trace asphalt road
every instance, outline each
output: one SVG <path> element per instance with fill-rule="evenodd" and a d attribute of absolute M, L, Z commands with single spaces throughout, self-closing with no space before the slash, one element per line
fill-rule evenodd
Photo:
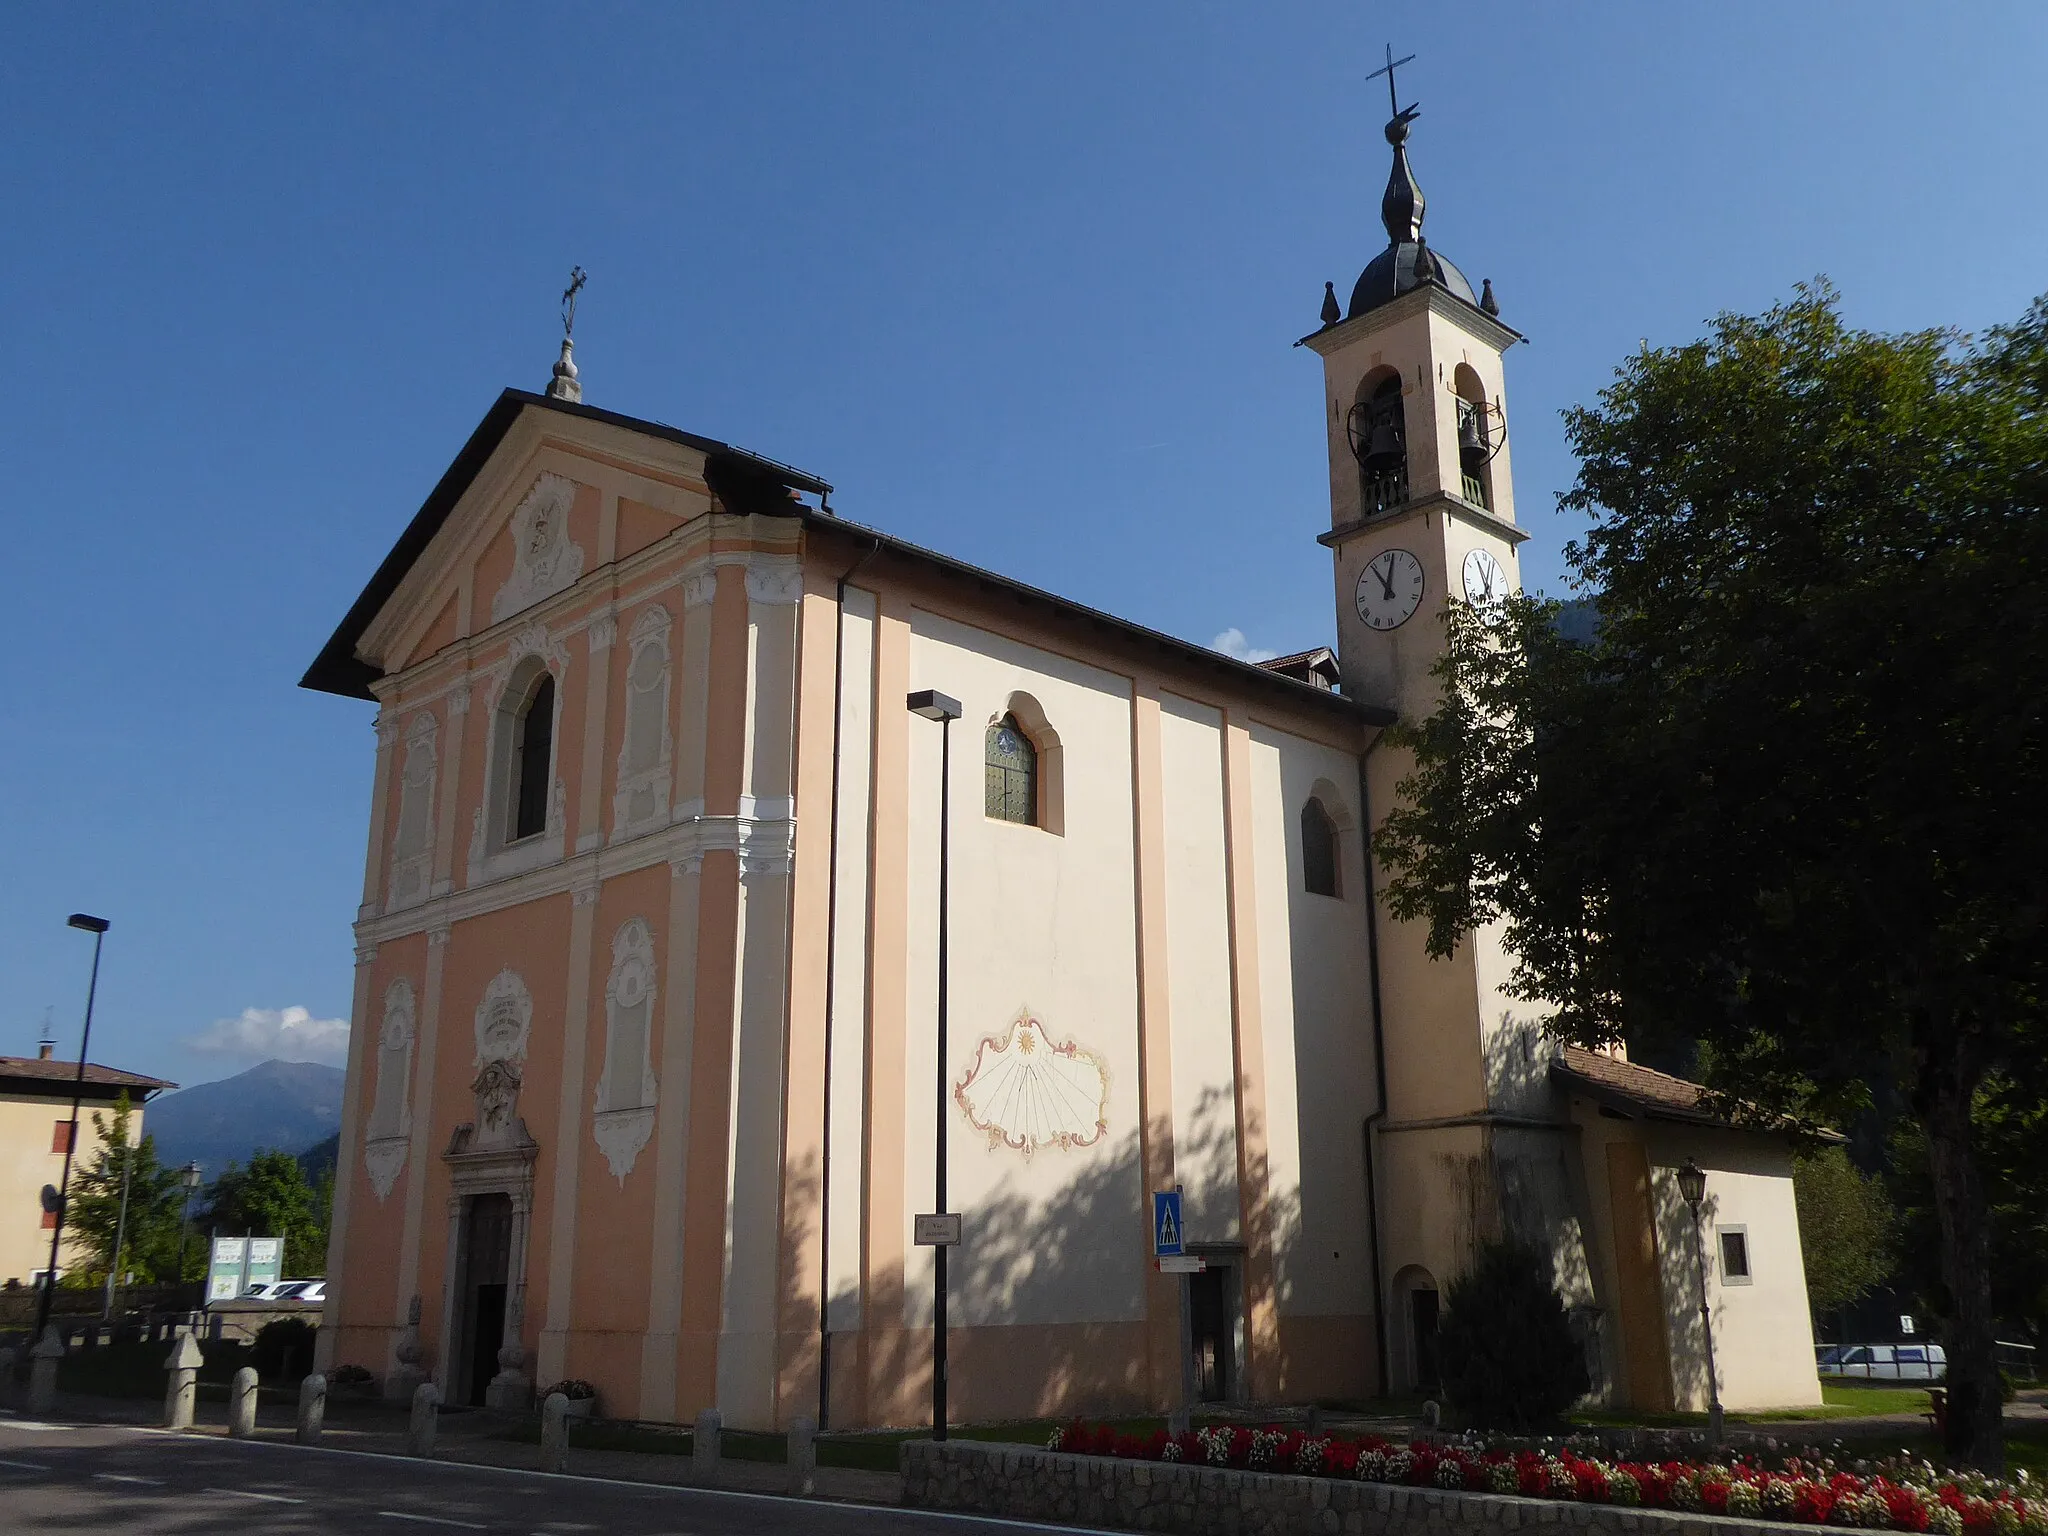
<path fill-rule="evenodd" d="M 547 1475 L 372 1454 L 107 1426 L 76 1427 L 0 1416 L 0 1530 L 12 1533 L 233 1533 L 237 1536 L 307 1536 L 318 1533 L 418 1536 L 467 1531 L 516 1536 L 785 1536 L 895 1536 L 994 1536 L 1061 1529 L 893 1509 Z"/>

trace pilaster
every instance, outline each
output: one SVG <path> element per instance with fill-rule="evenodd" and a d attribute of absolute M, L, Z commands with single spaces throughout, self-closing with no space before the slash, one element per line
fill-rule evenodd
<path fill-rule="evenodd" d="M 399 732 L 395 708 L 387 704 L 381 707 L 373 726 L 376 742 L 368 847 L 365 860 L 365 878 L 358 918 L 362 920 L 375 915 L 381 907 L 386 854 L 385 839 L 387 803 L 390 797 L 391 767 Z"/>
<path fill-rule="evenodd" d="M 457 815 L 462 799 L 465 736 L 472 689 L 466 680 L 447 695 L 445 745 L 436 780 L 437 797 L 434 850 L 430 894 L 438 898 L 452 891 L 458 829 Z"/>
<path fill-rule="evenodd" d="M 553 1179 L 548 1250 L 548 1281 L 546 1313 L 536 1352 L 537 1379 L 555 1381 L 567 1373 L 567 1342 L 571 1326 L 576 1247 L 576 1211 L 581 1158 L 587 1060 L 587 1030 L 594 926 L 599 886 L 594 882 L 572 890 L 567 989 L 563 1016 L 561 1065 L 553 1146 Z"/>
<path fill-rule="evenodd" d="M 407 1155 L 405 1203 L 399 1252 L 394 1325 L 404 1327 L 412 1297 L 418 1293 L 421 1267 L 421 1233 L 427 1189 L 435 1161 L 431 1156 L 437 1123 L 435 1096 L 441 1020 L 444 1002 L 443 982 L 450 930 L 444 927 L 429 930 L 426 972 L 419 1014 L 411 1146 Z M 445 1337 L 436 1342 L 436 1350 L 444 1357 L 449 1344 Z M 366 1022 L 362 1032 L 366 1042 L 370 1033 Z"/>
<path fill-rule="evenodd" d="M 375 945 L 358 945 L 356 951 L 349 1040 L 330 1221 L 330 1231 L 324 1273 L 329 1277 L 322 1312 L 322 1325 L 316 1335 L 314 1369 L 325 1373 L 334 1363 L 335 1340 L 342 1323 L 347 1235 L 355 1180 L 362 1175 L 359 1154 L 362 1141 L 361 1105 L 374 1033 L 370 1018 L 373 970 L 377 950 Z"/>
<path fill-rule="evenodd" d="M 611 660 L 618 628 L 615 612 L 609 606 L 591 617 L 586 630 L 589 658 L 588 674 L 583 692 L 584 720 L 574 850 L 580 854 L 601 846 L 604 837 L 601 817 L 604 763 L 609 701 L 613 688 Z M 607 505 L 615 507 L 617 498 L 607 497 Z"/>

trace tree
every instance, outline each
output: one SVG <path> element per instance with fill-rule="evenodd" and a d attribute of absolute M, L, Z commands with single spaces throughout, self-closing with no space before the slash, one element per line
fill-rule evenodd
<path fill-rule="evenodd" d="M 1858 1171 L 1840 1146 L 1829 1146 L 1800 1157 L 1794 1165 L 1794 1185 L 1809 1305 L 1817 1316 L 1831 1314 L 1861 1298 L 1887 1278 L 1891 1271 L 1891 1240 L 1897 1217 L 1881 1180 Z"/>
<path fill-rule="evenodd" d="M 209 1189 L 207 1220 L 220 1235 L 251 1235 L 283 1238 L 283 1264 L 286 1275 L 317 1275 L 324 1268 L 327 1232 L 322 1208 L 296 1156 L 281 1151 L 267 1150 L 255 1153 L 246 1169 L 230 1162 Z"/>
<path fill-rule="evenodd" d="M 133 1108 L 125 1092 L 116 1099 L 110 1116 L 95 1110 L 91 1120 L 100 1146 L 91 1161 L 74 1170 L 65 1226 L 89 1256 L 86 1268 L 103 1280 L 109 1270 L 132 1271 L 152 1282 L 175 1281 L 182 1197 L 178 1171 L 159 1164 L 153 1137 L 145 1135 L 138 1145 L 131 1144 Z M 126 1216 L 122 1216 L 123 1172 L 127 1182 Z M 115 1252 L 118 1232 L 120 1253 Z"/>
<path fill-rule="evenodd" d="M 1439 1321 L 1438 1350 L 1445 1393 L 1463 1424 L 1477 1428 L 1527 1431 L 1552 1423 L 1591 1388 L 1582 1347 L 1571 1330 L 1564 1304 L 1555 1289 L 1548 1255 L 1539 1248 L 1509 1240 L 1481 1244 L 1468 1271 L 1452 1280 L 1446 1292 L 1446 1311 Z"/>
<path fill-rule="evenodd" d="M 1589 642 L 1556 632 L 1557 604 L 1520 596 L 1481 612 L 1449 603 L 1436 707 L 1392 734 L 1415 766 L 1377 839 L 1396 916 L 1425 921 L 1437 955 L 1498 918 L 1514 960 L 1513 993 L 1551 1008 L 1554 1032 L 1580 1043 L 1701 1041 L 1728 1106 L 1846 1122 L 1880 1083 L 1895 1089 L 1926 1138 L 1949 1312 L 1950 1451 L 1987 1468 L 2003 1465 L 1990 1288 L 1991 1226 L 1972 1115 L 1981 1087 L 2001 1076 L 2040 1103 L 2048 958 L 2048 710 L 2048 603 L 2048 299 L 1977 344 L 1942 332 L 1877 336 L 1844 325 L 1832 289 L 1818 284 L 1759 317 L 1721 315 L 1706 340 L 1631 357 L 1596 404 L 1566 413 L 1580 470 L 1560 504 L 1595 520 L 1566 558 L 1601 618 Z"/>

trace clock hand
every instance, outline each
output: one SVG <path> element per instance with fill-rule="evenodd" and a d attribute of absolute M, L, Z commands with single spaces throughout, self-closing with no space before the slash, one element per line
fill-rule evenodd
<path fill-rule="evenodd" d="M 1385 561 L 1386 567 L 1385 574 L 1379 571 L 1376 564 L 1369 568 L 1382 585 L 1384 598 L 1388 601 L 1393 601 L 1395 596 L 1391 579 L 1391 559 Z"/>

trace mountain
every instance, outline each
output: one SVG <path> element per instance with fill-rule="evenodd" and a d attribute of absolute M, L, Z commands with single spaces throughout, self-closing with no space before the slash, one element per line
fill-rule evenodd
<path fill-rule="evenodd" d="M 345 1073 L 322 1064 L 271 1060 L 233 1077 L 172 1092 L 150 1103 L 144 1111 L 144 1131 L 155 1139 L 159 1160 L 170 1167 L 198 1160 L 209 1180 L 230 1161 L 246 1164 L 255 1152 L 273 1148 L 297 1155 L 338 1132 Z"/>

